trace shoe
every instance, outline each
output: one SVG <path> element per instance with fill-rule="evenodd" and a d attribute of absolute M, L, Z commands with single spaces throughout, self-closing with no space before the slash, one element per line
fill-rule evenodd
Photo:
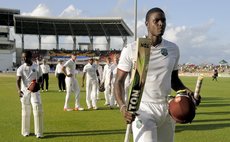
<path fill-rule="evenodd" d="M 92 109 L 92 107 L 88 107 L 88 110 Z"/>
<path fill-rule="evenodd" d="M 25 137 L 28 137 L 30 135 L 27 133 L 22 135 Z"/>
<path fill-rule="evenodd" d="M 62 90 L 59 90 L 60 93 Z"/>
<path fill-rule="evenodd" d="M 94 110 L 98 110 L 98 107 L 93 107 Z"/>
<path fill-rule="evenodd" d="M 37 137 L 35 138 L 39 138 L 38 139 L 43 137 L 43 136 L 39 134 L 35 136 Z"/>
<path fill-rule="evenodd" d="M 47 88 L 46 91 L 47 92 L 48 92 Z"/>
<path fill-rule="evenodd" d="M 44 92 L 44 90 L 41 91 Z"/>
<path fill-rule="evenodd" d="M 83 111 L 84 109 L 85 108 L 77 107 L 79 108 L 74 108 L 75 111 Z"/>
<path fill-rule="evenodd" d="M 69 108 L 64 108 L 64 111 L 73 111 L 73 109 Z"/>
<path fill-rule="evenodd" d="M 108 106 L 111 104 L 106 103 L 103 105 Z"/>
<path fill-rule="evenodd" d="M 63 91 L 66 92 L 66 90 Z"/>

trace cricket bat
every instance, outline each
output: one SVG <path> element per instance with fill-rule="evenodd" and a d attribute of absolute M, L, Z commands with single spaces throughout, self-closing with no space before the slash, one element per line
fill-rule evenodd
<path fill-rule="evenodd" d="M 197 79 L 196 88 L 195 86 L 194 96 L 196 99 L 199 98 L 200 94 L 200 90 L 201 90 L 202 83 L 204 76 L 201 74 L 200 74 Z"/>
<path fill-rule="evenodd" d="M 139 108 L 140 103 L 144 87 L 147 73 L 148 69 L 149 60 L 150 56 L 151 40 L 147 38 L 138 38 L 136 42 L 136 59 L 134 62 L 133 67 L 131 73 L 131 85 L 129 89 L 129 100 L 127 106 L 127 111 L 132 112 L 130 113 L 135 113 Z M 126 135 L 125 133 L 125 138 L 124 142 L 129 142 L 129 138 L 131 129 L 131 124 L 127 124 Z"/>

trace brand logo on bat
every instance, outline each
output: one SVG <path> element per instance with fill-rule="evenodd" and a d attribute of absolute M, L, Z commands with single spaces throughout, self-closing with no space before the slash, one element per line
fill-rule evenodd
<path fill-rule="evenodd" d="M 138 102 L 140 95 L 140 90 L 132 90 L 132 91 L 129 102 L 128 111 L 136 111 Z"/>
<path fill-rule="evenodd" d="M 140 43 L 141 47 L 148 48 L 149 48 L 149 44 L 142 42 L 144 43 Z"/>

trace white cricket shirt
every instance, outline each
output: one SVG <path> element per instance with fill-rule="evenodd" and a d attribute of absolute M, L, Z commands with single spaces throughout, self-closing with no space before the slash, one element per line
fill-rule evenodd
<path fill-rule="evenodd" d="M 22 64 L 17 70 L 16 76 L 17 74 L 17 76 L 21 76 L 22 80 L 21 87 L 22 90 L 28 89 L 27 88 L 33 79 L 34 80 L 38 80 L 41 75 L 42 75 L 41 70 L 40 70 L 38 65 L 34 63 L 30 66 L 27 66 L 25 62 L 24 64 Z"/>
<path fill-rule="evenodd" d="M 97 76 L 96 72 L 97 68 L 95 64 L 92 64 L 92 65 L 89 63 L 88 63 L 84 66 L 83 71 L 85 74 L 86 72 L 86 79 L 89 80 L 97 80 Z"/>
<path fill-rule="evenodd" d="M 151 50 L 149 63 L 147 75 L 143 93 L 142 97 L 142 101 L 145 102 L 152 102 L 159 103 L 164 102 L 166 101 L 166 97 L 171 93 L 171 75 L 173 70 L 177 70 L 178 68 L 179 53 L 179 49 L 177 45 L 173 43 L 163 39 L 161 43 L 161 44 L 156 47 L 151 46 Z M 136 43 L 134 42 L 130 44 L 123 48 L 120 58 L 118 66 L 119 69 L 128 72 L 130 72 L 133 64 L 136 59 L 135 60 L 136 50 Z"/>
<path fill-rule="evenodd" d="M 111 68 L 112 64 L 110 63 L 111 64 L 106 64 L 104 67 L 103 73 L 103 77 L 102 82 L 106 83 L 104 84 L 109 84 L 110 82 Z"/>
<path fill-rule="evenodd" d="M 70 59 L 62 66 L 66 67 L 66 71 L 67 75 L 70 74 L 75 75 L 76 71 L 75 72 L 76 68 L 76 64 L 75 61 L 74 61 L 71 59 Z"/>
<path fill-rule="evenodd" d="M 63 73 L 62 69 L 63 67 L 63 65 L 59 63 L 56 65 L 55 74 Z"/>
<path fill-rule="evenodd" d="M 46 74 L 50 72 L 50 68 L 49 65 L 45 64 L 44 64 L 40 65 L 43 75 L 44 74 Z"/>

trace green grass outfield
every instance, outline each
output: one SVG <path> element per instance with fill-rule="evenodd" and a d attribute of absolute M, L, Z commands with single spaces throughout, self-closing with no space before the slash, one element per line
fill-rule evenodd
<path fill-rule="evenodd" d="M 44 113 L 44 139 L 36 139 L 35 136 L 22 137 L 20 133 L 21 123 L 21 106 L 16 89 L 16 78 L 15 74 L 0 74 L 0 103 L 1 107 L 0 112 L 0 142 L 31 142 L 35 141 L 54 142 L 122 142 L 124 138 L 126 126 L 118 109 L 111 110 L 104 106 L 104 100 L 101 100 L 97 103 L 101 110 L 63 112 L 63 109 L 65 94 L 57 92 L 57 80 L 51 73 L 50 82 L 50 88 L 49 92 L 41 93 Z M 202 102 L 197 110 L 197 114 L 194 120 L 191 124 L 178 124 L 176 127 L 175 138 L 175 142 L 229 142 L 230 140 L 229 134 L 230 130 L 230 78 L 218 78 L 218 82 L 212 81 L 211 78 L 205 78 L 201 92 L 203 96 Z M 196 77 L 182 77 L 183 82 L 189 87 L 193 89 L 196 83 Z M 86 108 L 85 95 L 85 91 L 84 87 L 81 91 L 81 105 Z M 71 106 L 74 106 L 74 98 L 72 94 L 71 99 Z M 31 119 L 31 132 L 33 132 L 33 119 Z M 104 94 L 100 94 L 101 99 Z M 80 83 L 80 78 L 78 78 Z"/>

